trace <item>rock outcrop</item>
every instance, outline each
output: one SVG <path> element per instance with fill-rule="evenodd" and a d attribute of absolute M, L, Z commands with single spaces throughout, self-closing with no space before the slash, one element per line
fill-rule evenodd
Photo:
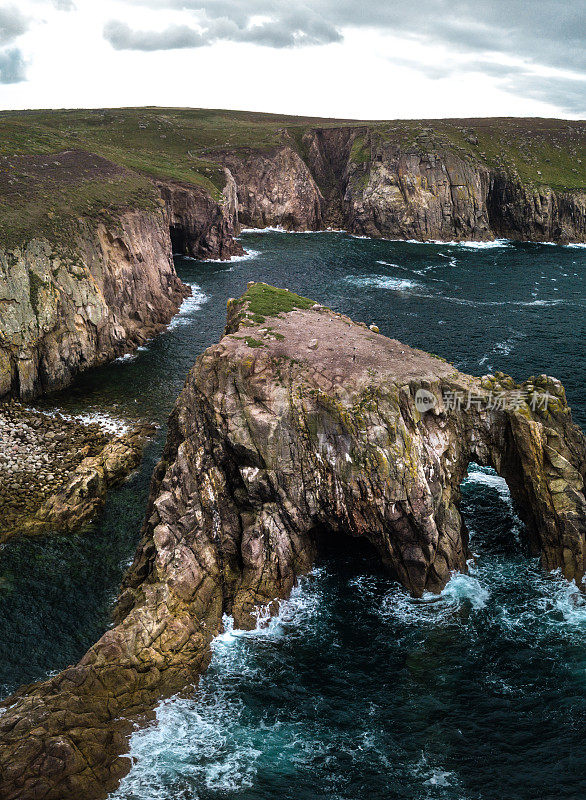
<path fill-rule="evenodd" d="M 215 200 L 205 189 L 191 185 L 168 181 L 158 181 L 157 185 L 165 202 L 169 217 L 169 227 L 173 252 L 199 259 L 215 259 L 228 260 L 231 256 L 243 254 L 243 248 L 235 239 L 239 232 L 238 209 L 238 201 L 235 181 L 229 170 L 224 169 L 226 182 L 222 192 L 220 201 Z"/>
<path fill-rule="evenodd" d="M 365 537 L 374 545 L 383 564 L 414 594 L 442 589 L 453 570 L 465 570 L 469 554 L 466 532 L 458 508 L 460 485 L 470 461 L 493 466 L 506 480 L 527 524 L 527 540 L 548 569 L 560 567 L 568 578 L 582 578 L 585 567 L 586 503 L 584 492 L 586 445 L 583 434 L 574 426 L 561 383 L 544 375 L 518 384 L 502 374 L 477 379 L 463 374 L 442 360 L 402 344 L 295 294 L 254 283 L 241 300 L 229 302 L 226 335 L 198 358 L 172 413 L 164 455 L 154 474 L 142 541 L 119 598 L 116 623 L 88 652 L 79 664 L 8 699 L 0 723 L 0 792 L 5 800 L 103 798 L 130 765 L 122 758 L 132 721 L 163 695 L 193 683 L 209 661 L 209 642 L 221 628 L 222 613 L 233 614 L 237 626 L 252 627 L 259 606 L 274 607 L 288 594 L 298 574 L 311 567 L 321 538 Z"/>
<path fill-rule="evenodd" d="M 63 531 L 78 531 L 81 527 L 95 519 L 103 507 L 108 490 L 120 483 L 139 465 L 146 442 L 154 434 L 155 428 L 149 424 L 138 424 L 129 431 L 111 439 L 97 455 L 84 458 L 71 473 L 61 488 L 49 496 L 35 512 L 19 526 L 19 533 L 35 534 L 50 530 Z"/>
<path fill-rule="evenodd" d="M 80 218 L 73 240 L 57 243 L 46 238 L 32 239 L 21 246 L 0 250 L 0 396 L 11 394 L 26 399 L 66 386 L 80 372 L 131 351 L 165 328 L 189 290 L 177 277 L 173 266 L 166 213 L 162 208 L 158 211 L 139 210 L 124 212 L 98 220 Z"/>
<path fill-rule="evenodd" d="M 491 227 L 486 202 L 489 184 L 489 170 L 472 164 L 449 152 L 431 153 L 413 152 L 394 145 L 375 144 L 366 139 L 355 141 L 346 170 L 345 179 L 344 206 L 350 230 L 361 235 L 423 240 L 482 240 L 495 238 Z"/>
<path fill-rule="evenodd" d="M 154 181 L 88 151 L 73 150 L 47 155 L 18 155 L 0 158 L 0 189 L 4 200 L 0 238 L 0 398 L 8 394 L 26 399 L 66 386 L 80 372 L 131 351 L 163 329 L 171 319 L 189 290 L 178 278 L 173 263 L 173 250 L 197 258 L 227 259 L 244 251 L 235 238 L 239 232 L 236 184 L 229 170 L 215 167 L 201 185 L 168 180 Z"/>
<path fill-rule="evenodd" d="M 243 225 L 260 228 L 274 226 L 279 226 L 289 230 L 318 230 L 324 227 L 324 199 L 307 165 L 292 146 L 285 145 L 270 153 L 251 151 L 226 154 L 223 158 L 236 182 L 238 197 L 239 219 Z"/>
<path fill-rule="evenodd" d="M 76 530 L 94 518 L 102 508 L 108 489 L 120 482 L 139 464 L 144 446 L 155 430 L 153 424 L 137 423 L 130 430 L 117 434 L 107 432 L 99 425 L 27 408 L 13 401 L 0 405 L 0 542 L 15 534 Z"/>

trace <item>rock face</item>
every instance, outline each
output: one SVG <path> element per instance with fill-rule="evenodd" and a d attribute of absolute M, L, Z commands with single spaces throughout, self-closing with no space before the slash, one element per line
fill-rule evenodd
<path fill-rule="evenodd" d="M 220 203 L 216 201 L 204 189 L 190 185 L 173 182 L 157 182 L 168 211 L 171 240 L 173 252 L 199 259 L 226 259 L 243 253 L 242 246 L 233 239 L 239 234 L 238 211 L 238 201 L 235 181 L 229 170 L 225 169 L 226 182 Z"/>
<path fill-rule="evenodd" d="M 360 143 L 354 161 L 351 157 L 347 166 L 344 197 L 344 204 L 351 231 L 365 235 L 424 240 L 493 239 L 495 234 L 491 227 L 486 202 L 489 183 L 489 170 L 470 165 L 450 152 L 429 154 L 406 152 L 399 147 L 379 145 L 375 153 L 370 154 L 370 145 L 366 140 Z M 370 160 L 361 164 L 361 153 Z"/>
<path fill-rule="evenodd" d="M 198 258 L 225 259 L 244 251 L 234 238 L 238 233 L 238 205 L 235 182 L 228 169 L 216 168 L 214 176 L 219 188 L 212 192 L 193 184 L 151 180 L 91 153 L 75 150 L 44 156 L 14 156 L 0 160 L 0 184 L 5 200 L 6 230 L 0 230 L 0 398 L 8 394 L 26 399 L 66 386 L 77 373 L 126 353 L 164 329 L 189 291 L 176 276 L 172 256 L 172 243 L 176 251 Z"/>
<path fill-rule="evenodd" d="M 233 614 L 237 626 L 252 627 L 259 606 L 274 607 L 290 590 L 298 574 L 311 567 L 321 538 L 365 537 L 374 545 L 383 564 L 414 594 L 442 589 L 453 570 L 466 570 L 467 535 L 458 508 L 460 485 L 470 461 L 493 466 L 506 480 L 527 524 L 528 541 L 548 569 L 560 567 L 568 578 L 581 578 L 585 568 L 586 504 L 584 493 L 586 442 L 573 424 L 560 382 L 543 376 L 518 384 L 502 374 L 477 379 L 463 374 L 442 360 L 399 343 L 295 294 L 254 283 L 240 301 L 229 301 L 226 335 L 198 358 L 172 413 L 164 456 L 154 474 L 142 541 L 119 598 L 116 626 L 106 632 L 77 665 L 8 699 L 0 723 L 0 794 L 8 800 L 104 797 L 130 765 L 120 757 L 133 720 L 160 697 L 192 683 L 209 661 L 209 641 L 220 630 L 222 613 Z"/>
<path fill-rule="evenodd" d="M 523 182 L 519 176 L 506 170 L 484 165 L 482 159 L 468 157 L 453 147 L 429 142 L 411 144 L 385 139 L 366 125 L 308 129 L 296 143 L 287 132 L 283 132 L 283 144 L 270 152 L 225 153 L 220 157 L 236 178 L 241 222 L 254 227 L 278 225 L 291 230 L 316 230 L 330 227 L 343 228 L 352 233 L 374 237 L 426 240 L 488 240 L 501 237 L 523 240 L 578 242 L 586 240 L 586 195 L 583 191 L 561 192 Z"/>
<path fill-rule="evenodd" d="M 318 230 L 324 227 L 323 211 L 324 200 L 318 187 L 306 164 L 292 146 L 282 146 L 272 153 L 262 153 L 251 151 L 245 154 L 226 154 L 223 159 L 236 179 L 240 222 L 246 226 L 257 227 L 280 226 L 288 230 Z"/>
<path fill-rule="evenodd" d="M 34 239 L 20 247 L 0 250 L 0 396 L 10 393 L 24 399 L 66 386 L 77 373 L 130 351 L 163 329 L 170 320 L 189 291 L 178 278 L 173 267 L 166 214 L 161 211 L 128 211 L 106 221 L 80 220 L 74 241 L 57 244 L 46 239 Z"/>

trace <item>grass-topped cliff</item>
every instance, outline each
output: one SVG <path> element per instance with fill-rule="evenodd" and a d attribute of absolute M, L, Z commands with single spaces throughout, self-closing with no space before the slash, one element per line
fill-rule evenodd
<path fill-rule="evenodd" d="M 286 144 L 307 162 L 307 131 L 358 128 L 350 153 L 350 161 L 367 167 L 379 145 L 394 144 L 410 154 L 451 154 L 476 167 L 482 166 L 514 178 L 535 190 L 545 186 L 562 193 L 586 190 L 586 123 L 581 121 L 511 118 L 440 120 L 352 121 L 217 110 L 148 108 L 118 109 L 0 112 L 0 223 L 2 244 L 18 243 L 31 235 L 59 231 L 65 221 L 81 216 L 92 216 L 127 207 L 150 207 L 159 201 L 150 179 L 154 178 L 174 180 L 204 188 L 214 200 L 220 200 L 226 177 L 222 165 L 225 154 L 269 153 Z"/>

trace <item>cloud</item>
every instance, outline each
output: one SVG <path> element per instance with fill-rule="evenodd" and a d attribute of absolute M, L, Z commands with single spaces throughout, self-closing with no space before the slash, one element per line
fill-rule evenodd
<path fill-rule="evenodd" d="M 0 7 L 0 44 L 8 44 L 28 30 L 29 20 L 18 8 L 11 6 L 9 7 Z"/>
<path fill-rule="evenodd" d="M 11 84 L 20 82 L 26 80 L 25 67 L 25 63 L 21 51 L 16 48 L 0 52 L 0 83 L 5 84 Z"/>
<path fill-rule="evenodd" d="M 512 78 L 503 88 L 514 94 L 549 103 L 572 115 L 586 116 L 586 79 L 575 79 L 556 77 L 543 78 L 543 76 L 526 73 Z"/>
<path fill-rule="evenodd" d="M 443 44 L 467 53 L 482 52 L 495 52 L 528 58 L 536 62 L 564 68 L 586 69 L 586 28 L 581 4 L 572 0 L 544 0 L 528 5 L 526 0 L 453 0 L 448 4 L 443 0 L 395 0 L 391 4 L 385 0 L 370 0 L 357 15 L 354 0 L 318 0 L 315 7 L 333 24 L 344 27 L 371 27 L 398 33 L 414 35 L 437 44 Z"/>
<path fill-rule="evenodd" d="M 306 42 L 314 44 L 340 40 L 345 29 L 366 28 L 416 38 L 434 44 L 444 45 L 467 54 L 493 52 L 528 59 L 536 63 L 567 69 L 586 70 L 586 27 L 584 23 L 583 4 L 574 0 L 540 0 L 531 4 L 524 0 L 429 0 L 369 0 L 360 4 L 353 0 L 314 0 L 311 6 L 286 0 L 153 0 L 126 0 L 130 3 L 163 9 L 191 10 L 198 19 L 221 20 L 234 26 L 233 39 L 239 41 L 256 41 L 278 47 Z M 251 24 L 259 16 L 270 20 L 258 27 Z"/>
<path fill-rule="evenodd" d="M 75 10 L 76 6 L 73 0 L 52 0 L 53 4 L 58 10 L 68 11 Z"/>
<path fill-rule="evenodd" d="M 200 47 L 206 44 L 201 34 L 185 25 L 179 26 L 171 26 L 161 31 L 135 31 L 124 23 L 114 20 L 107 23 L 104 28 L 104 36 L 116 50 L 132 50 L 151 51 Z"/>
<path fill-rule="evenodd" d="M 540 74 L 522 65 L 500 63 L 496 61 L 481 59 L 458 60 L 448 59 L 440 63 L 421 63 L 414 59 L 398 58 L 390 58 L 391 63 L 397 66 L 416 70 L 432 80 L 449 79 L 456 79 L 472 75 L 487 75 L 496 79 L 496 86 L 502 90 L 515 95 L 548 103 L 574 115 L 586 115 L 586 77 Z"/>
<path fill-rule="evenodd" d="M 146 50 L 166 50 L 201 46 L 219 41 L 247 42 L 275 48 L 283 48 L 312 45 L 320 45 L 341 41 L 342 35 L 338 30 L 307 6 L 284 7 L 277 9 L 278 13 L 268 15 L 263 12 L 274 11 L 277 4 L 258 0 L 251 4 L 255 14 L 243 10 L 242 5 L 233 5 L 227 0 L 207 5 L 197 20 L 201 33 L 187 25 L 173 26 L 161 31 L 140 31 L 131 29 L 127 24 L 113 20 L 107 23 L 104 29 L 104 37 L 117 49 Z"/>
<path fill-rule="evenodd" d="M 322 45 L 342 41 L 345 33 L 359 29 L 394 35 L 428 48 L 431 53 L 442 47 L 446 55 L 443 61 L 424 63 L 390 58 L 393 63 L 406 65 L 432 79 L 451 78 L 478 73 L 491 77 L 499 88 L 516 95 L 548 102 L 572 114 L 583 113 L 586 105 L 586 60 L 586 27 L 583 23 L 583 5 L 575 0 L 539 0 L 528 7 L 527 0 L 391 0 L 370 0 L 359 5 L 355 0 L 315 0 L 310 4 L 287 0 L 126 0 L 128 4 L 154 9 L 179 11 L 191 15 L 193 27 L 187 25 L 156 32 L 138 32 L 113 21 L 107 25 L 105 34 L 115 47 L 140 50 L 197 47 L 219 41 L 247 42 L 274 48 L 288 48 L 309 45 Z M 563 74 L 550 75 L 555 69 Z"/>

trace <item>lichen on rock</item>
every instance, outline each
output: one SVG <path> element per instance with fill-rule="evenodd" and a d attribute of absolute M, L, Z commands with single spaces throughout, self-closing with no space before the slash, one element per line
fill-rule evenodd
<path fill-rule="evenodd" d="M 460 486 L 470 461 L 494 467 L 506 480 L 525 523 L 528 543 L 547 569 L 560 568 L 569 579 L 581 579 L 585 569 L 586 505 L 585 493 L 586 445 L 582 432 L 573 423 L 561 383 L 542 375 L 519 384 L 503 373 L 474 379 L 438 358 L 385 337 L 343 315 L 282 290 L 253 283 L 241 299 L 229 302 L 227 329 L 222 339 L 199 356 L 171 415 L 166 448 L 154 474 L 141 543 L 123 584 L 115 623 L 75 666 L 8 699 L 0 723 L 0 791 L 7 800 L 86 798 L 105 796 L 129 766 L 121 757 L 133 721 L 161 697 L 193 683 L 210 659 L 210 641 L 221 630 L 223 613 L 232 614 L 237 627 L 253 627 L 259 607 L 276 608 L 302 573 L 313 565 L 320 537 L 362 536 L 373 544 L 383 565 L 415 595 L 443 589 L 452 572 L 467 570 L 468 540 L 459 510 Z M 264 346 L 249 347 L 248 335 Z"/>

